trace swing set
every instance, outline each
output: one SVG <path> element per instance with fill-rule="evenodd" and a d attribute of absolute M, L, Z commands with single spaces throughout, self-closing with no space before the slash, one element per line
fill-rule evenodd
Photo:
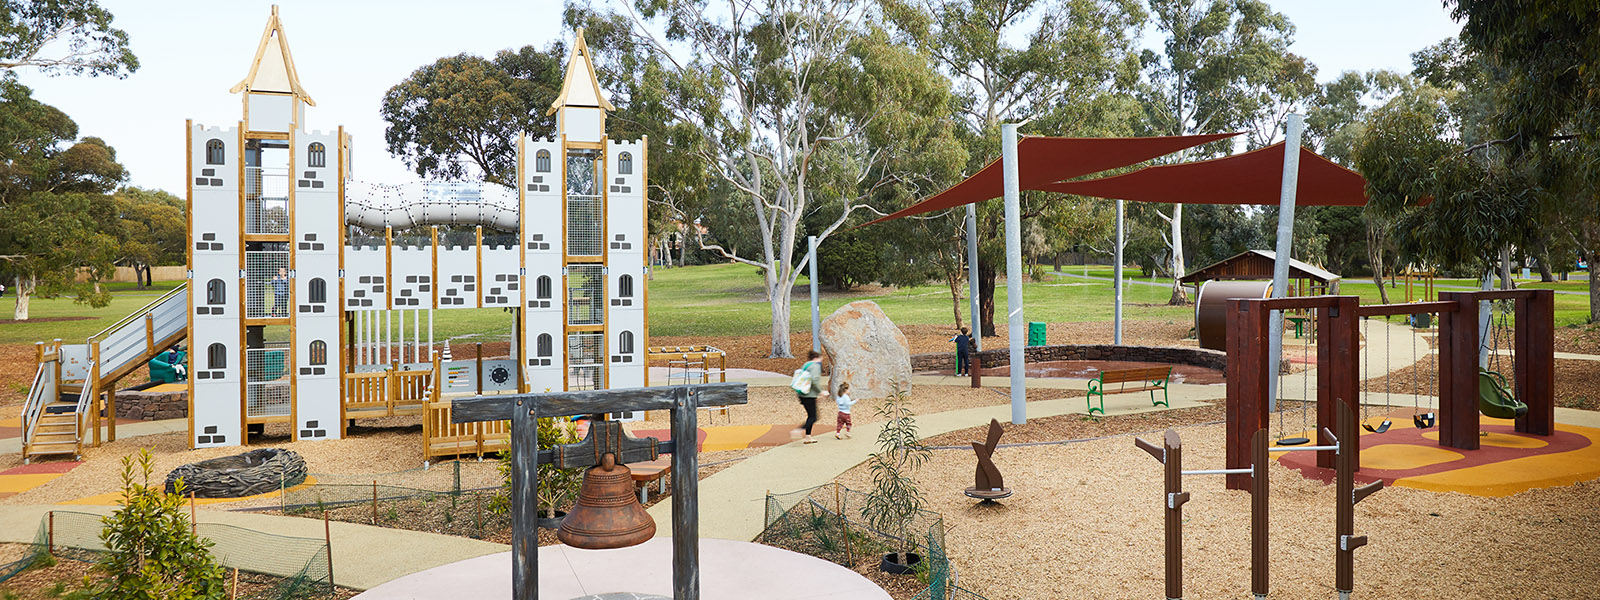
<path fill-rule="evenodd" d="M 1429 313 L 1438 324 L 1438 369 L 1435 378 L 1439 401 L 1435 412 L 1423 412 L 1419 375 L 1414 368 L 1412 392 L 1415 424 L 1420 428 L 1439 427 L 1439 445 L 1464 450 L 1478 449 L 1480 416 L 1514 419 L 1516 432 L 1546 436 L 1554 433 L 1554 401 L 1553 292 L 1549 290 L 1504 290 L 1500 291 L 1441 292 L 1439 301 L 1361 306 L 1356 296 L 1325 296 L 1267 299 L 1232 299 L 1227 301 L 1226 442 L 1227 469 L 1242 469 L 1250 464 L 1250 438 L 1256 430 L 1270 425 L 1274 404 L 1266 400 L 1284 398 L 1284 372 L 1268 373 L 1268 334 L 1274 311 L 1302 310 L 1313 316 L 1312 338 L 1300 352 L 1305 366 L 1315 365 L 1316 426 L 1309 423 L 1312 384 L 1309 370 L 1303 375 L 1301 415 L 1304 430 L 1332 429 L 1342 400 L 1362 398 L 1360 365 L 1362 319 Z M 1479 319 L 1480 303 L 1493 301 L 1500 316 L 1491 323 L 1485 339 Z M 1279 402 L 1277 446 L 1305 444 L 1310 440 L 1286 436 L 1282 406 Z M 1228 489 L 1249 489 L 1249 476 L 1228 474 Z M 1332 451 L 1318 451 L 1316 466 L 1332 469 L 1336 458 Z M 1509 381 L 1501 372 L 1501 344 L 1507 344 L 1510 358 Z M 1362 417 L 1363 428 L 1373 433 L 1386 432 L 1393 422 L 1373 425 Z M 1359 470 L 1360 444 L 1351 444 L 1347 451 Z M 1489 368 L 1480 368 L 1480 354 L 1490 350 Z M 1271 377 L 1278 377 L 1277 396 L 1268 393 Z M 1416 335 L 1412 334 L 1413 360 L 1420 354 Z M 1385 394 L 1385 407 L 1393 409 L 1393 394 Z M 1355 419 L 1358 408 L 1343 404 Z M 1391 376 L 1385 375 L 1385 388 L 1391 388 Z"/>

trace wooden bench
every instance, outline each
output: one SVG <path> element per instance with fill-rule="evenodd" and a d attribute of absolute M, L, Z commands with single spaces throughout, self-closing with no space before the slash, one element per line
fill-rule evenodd
<path fill-rule="evenodd" d="M 658 495 L 665 492 L 665 476 L 671 472 L 671 460 L 670 456 L 647 462 L 627 464 L 633 480 L 639 484 L 638 490 L 640 503 L 645 504 L 648 499 L 648 487 L 651 482 L 656 482 L 658 490 Z"/>
<path fill-rule="evenodd" d="M 1168 406 L 1168 382 L 1173 366 L 1102 371 L 1098 378 L 1088 381 L 1088 395 L 1086 399 L 1090 415 L 1097 411 L 1105 415 L 1104 402 L 1107 384 L 1120 384 L 1119 388 L 1111 393 L 1150 391 L 1152 406 Z M 1164 392 L 1161 400 L 1157 400 L 1153 394 L 1156 389 Z M 1093 404 L 1093 399 L 1097 394 L 1100 398 L 1100 405 L 1097 409 Z M 1130 383 L 1140 384 L 1136 387 L 1128 387 Z"/>

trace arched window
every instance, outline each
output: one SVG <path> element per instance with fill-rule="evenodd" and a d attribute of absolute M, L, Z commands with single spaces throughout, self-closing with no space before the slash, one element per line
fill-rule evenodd
<path fill-rule="evenodd" d="M 321 340 L 313 340 L 309 346 L 309 360 L 311 365 L 318 366 L 327 364 L 327 347 L 325 342 Z"/>
<path fill-rule="evenodd" d="M 551 299 L 553 294 L 552 285 L 552 281 L 550 277 L 541 275 L 536 281 L 536 297 L 539 299 Z"/>
<path fill-rule="evenodd" d="M 211 139 L 206 144 L 206 164 L 217 165 L 225 164 L 224 143 L 219 139 Z"/>
<path fill-rule="evenodd" d="M 630 152 L 621 152 L 618 158 L 618 170 L 619 174 L 633 174 L 633 158 Z"/>
<path fill-rule="evenodd" d="M 630 331 L 624 331 L 619 334 L 618 343 L 618 354 L 628 355 L 634 353 L 634 334 Z"/>
<path fill-rule="evenodd" d="M 549 357 L 553 356 L 553 339 L 551 335 L 547 334 L 540 334 L 537 339 L 536 346 L 537 356 L 542 357 Z"/>
<path fill-rule="evenodd" d="M 535 171 L 542 173 L 547 173 L 551 171 L 551 158 L 550 153 L 546 150 L 539 150 L 536 155 L 535 166 Z"/>
<path fill-rule="evenodd" d="M 321 278 L 312 278 L 308 284 L 309 292 L 309 302 L 316 304 L 321 304 L 326 302 L 326 282 Z"/>
<path fill-rule="evenodd" d="M 630 274 L 624 274 L 619 277 L 618 284 L 618 289 L 617 293 L 619 298 L 632 298 L 634 294 L 634 281 Z"/>
<path fill-rule="evenodd" d="M 212 279 L 207 283 L 206 290 L 206 303 L 212 305 L 221 305 L 226 303 L 226 290 L 225 283 L 220 279 Z"/>
<path fill-rule="evenodd" d="M 225 369 L 227 366 L 227 351 L 225 346 L 221 343 L 213 343 L 208 346 L 207 351 L 207 369 Z"/>
<path fill-rule="evenodd" d="M 309 168 L 322 168 L 326 166 L 326 150 L 324 144 L 317 142 L 313 142 L 308 146 L 307 161 Z"/>

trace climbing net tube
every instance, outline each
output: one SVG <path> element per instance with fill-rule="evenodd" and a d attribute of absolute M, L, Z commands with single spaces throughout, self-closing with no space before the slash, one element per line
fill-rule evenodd
<path fill-rule="evenodd" d="M 347 179 L 345 187 L 345 212 L 347 224 L 376 229 L 391 227 L 397 230 L 429 225 L 477 225 L 505 231 L 517 231 L 519 227 L 519 201 L 516 189 L 487 182 L 422 181 L 399 184 L 383 184 Z"/>

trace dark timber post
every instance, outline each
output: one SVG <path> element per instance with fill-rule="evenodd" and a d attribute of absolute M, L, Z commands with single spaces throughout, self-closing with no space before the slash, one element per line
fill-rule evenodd
<path fill-rule="evenodd" d="M 700 595 L 698 560 L 698 518 L 697 495 L 698 476 L 697 443 L 697 413 L 698 391 L 692 391 L 686 386 L 673 390 L 674 405 L 671 411 L 671 435 L 676 448 L 672 455 L 672 507 L 673 581 L 674 597 L 678 599 L 698 599 Z"/>
<path fill-rule="evenodd" d="M 1226 418 L 1225 466 L 1229 469 L 1250 468 L 1250 435 L 1268 424 L 1267 386 L 1269 375 L 1266 366 L 1268 313 L 1262 300 L 1228 299 L 1226 307 L 1228 316 L 1226 346 L 1229 359 L 1226 366 Z M 1243 490 L 1250 489 L 1251 476 L 1247 474 L 1227 474 L 1226 489 Z"/>
<path fill-rule="evenodd" d="M 1353 296 L 1341 296 L 1334 299 L 1331 306 L 1318 309 L 1318 364 L 1317 430 L 1336 430 L 1337 411 L 1349 411 L 1353 416 L 1358 409 L 1354 403 L 1359 396 L 1359 373 L 1357 355 L 1359 344 L 1359 323 L 1356 313 L 1360 298 Z M 1337 454 L 1333 451 L 1318 451 L 1316 459 L 1317 467 L 1334 468 Z M 1359 466 L 1359 443 L 1351 443 L 1348 449 L 1341 447 L 1341 452 L 1348 451 L 1356 460 L 1355 465 Z"/>
<path fill-rule="evenodd" d="M 514 525 L 512 529 L 513 589 L 513 600 L 538 600 L 537 539 L 537 497 L 538 475 L 537 417 L 532 401 L 518 399 L 512 414 L 511 440 L 512 468 L 511 511 Z"/>
<path fill-rule="evenodd" d="M 1548 436 L 1554 434 L 1553 391 L 1554 370 L 1553 323 L 1553 290 L 1535 289 L 1526 297 L 1517 299 L 1515 320 L 1515 340 L 1516 396 L 1529 406 L 1527 414 L 1516 420 L 1515 428 L 1517 432 Z"/>
<path fill-rule="evenodd" d="M 1337 435 L 1340 450 L 1337 457 L 1336 476 L 1336 588 L 1342 600 L 1347 600 L 1353 590 L 1353 574 L 1354 550 L 1366 544 L 1368 540 L 1365 536 L 1354 536 L 1354 505 L 1383 487 L 1382 479 L 1358 488 L 1354 488 L 1354 474 L 1359 464 L 1357 456 L 1345 449 L 1357 447 L 1360 435 L 1355 426 L 1355 418 L 1350 406 L 1342 400 L 1339 404 Z"/>
<path fill-rule="evenodd" d="M 1254 472 L 1248 475 L 1251 482 L 1251 552 L 1252 592 L 1256 598 L 1266 598 L 1269 586 L 1269 478 L 1267 473 L 1268 457 L 1268 431 L 1264 428 L 1259 428 L 1251 438 L 1251 467 Z"/>
<path fill-rule="evenodd" d="M 1440 345 L 1449 347 L 1448 354 L 1441 352 L 1440 380 L 1440 396 L 1438 412 L 1439 444 L 1443 446 L 1471 450 L 1478 449 L 1479 414 L 1477 409 L 1479 340 L 1478 307 L 1475 295 L 1470 292 L 1439 292 L 1440 301 L 1458 302 L 1458 309 L 1453 312 L 1441 312 Z"/>
<path fill-rule="evenodd" d="M 1164 435 L 1163 447 L 1159 448 L 1136 437 L 1134 444 L 1164 464 L 1165 546 L 1165 591 L 1167 599 L 1181 599 L 1183 595 L 1182 573 L 1183 569 L 1182 507 L 1191 496 L 1182 490 L 1181 441 L 1175 430 L 1167 429 Z"/>

